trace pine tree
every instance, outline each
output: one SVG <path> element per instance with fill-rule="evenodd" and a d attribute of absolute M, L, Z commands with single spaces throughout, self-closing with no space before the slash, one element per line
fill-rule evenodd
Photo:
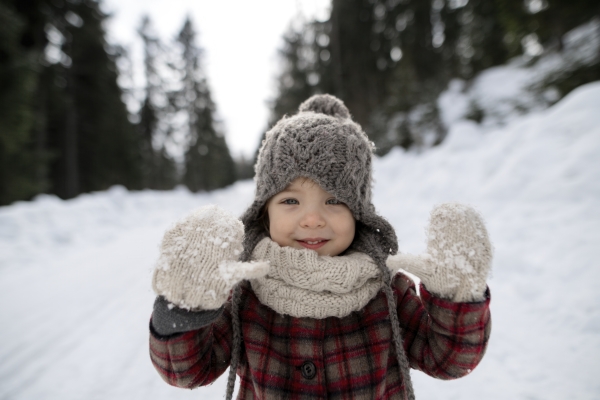
<path fill-rule="evenodd" d="M 118 55 L 115 48 L 108 45 L 102 25 L 105 17 L 96 1 L 86 0 L 71 5 L 72 13 L 81 16 L 81 26 L 70 22 L 67 32 L 72 38 L 69 55 L 73 61 L 69 71 L 72 77 L 67 80 L 67 88 L 72 92 L 72 100 L 76 104 L 77 132 L 80 136 L 79 157 L 81 172 L 81 191 L 103 190 L 114 184 L 121 184 L 131 188 L 141 188 L 141 179 L 137 155 L 139 146 L 139 142 L 133 126 L 129 121 L 126 107 L 122 100 L 123 92 L 117 83 L 118 73 L 116 62 Z"/>
<path fill-rule="evenodd" d="M 171 139 L 172 128 L 169 121 L 169 110 L 165 84 L 159 70 L 160 59 L 163 52 L 162 46 L 157 37 L 153 34 L 150 19 L 146 16 L 142 21 L 138 33 L 144 44 L 145 97 L 139 112 L 139 122 L 138 127 L 141 137 L 141 146 L 140 150 L 143 163 L 142 175 L 143 187 L 154 189 L 172 189 L 177 181 L 177 171 L 175 162 L 166 150 L 166 142 Z"/>
<path fill-rule="evenodd" d="M 50 37 L 51 53 L 46 51 L 46 62 L 40 80 L 44 95 L 43 113 L 46 117 L 44 128 L 47 149 L 54 155 L 49 174 L 52 185 L 49 191 L 65 198 L 70 198 L 80 193 L 106 189 L 112 185 L 120 184 L 132 189 L 141 188 L 141 177 L 139 151 L 140 142 L 122 99 L 123 92 L 117 83 L 118 73 L 116 63 L 119 53 L 117 48 L 107 43 L 102 25 L 106 15 L 101 11 L 97 2 L 93 0 L 83 0 L 70 2 L 51 2 L 46 9 L 45 35 Z"/>
<path fill-rule="evenodd" d="M 298 15 L 283 35 L 283 45 L 278 52 L 279 59 L 282 69 L 277 78 L 277 94 L 270 102 L 270 113 L 267 130 L 273 126 L 285 115 L 292 115 L 296 113 L 301 103 L 314 94 L 321 93 L 337 94 L 331 61 L 331 21 L 306 21 L 302 15 Z M 249 162 L 241 160 L 238 169 L 244 171 L 240 178 L 253 177 L 253 171 L 248 168 Z M 266 134 L 266 130 L 260 140 L 251 165 L 255 164 L 260 146 Z"/>
<path fill-rule="evenodd" d="M 432 23 L 434 12 L 431 2 L 414 0 L 405 1 L 371 1 L 372 30 L 373 40 L 370 48 L 377 58 L 378 72 L 372 71 L 381 80 L 379 93 L 374 99 L 371 106 L 366 108 L 369 112 L 367 122 L 367 131 L 377 147 L 378 154 L 384 154 L 394 146 L 409 148 L 415 145 L 423 146 L 440 141 L 445 132 L 440 124 L 435 100 L 445 85 L 441 50 L 435 46 L 433 33 L 435 27 Z"/>
<path fill-rule="evenodd" d="M 482 70 L 505 63 L 508 59 L 510 54 L 505 30 L 501 20 L 501 9 L 511 8 L 510 1 L 503 1 L 499 2 L 480 0 L 471 0 L 463 4 L 455 5 L 450 1 L 440 2 L 441 8 L 440 13 L 444 37 L 442 48 L 445 63 L 444 67 L 449 78 L 458 77 L 469 79 Z"/>
<path fill-rule="evenodd" d="M 331 50 L 332 80 L 335 84 L 335 92 L 347 105 L 355 120 L 368 130 L 372 112 L 380 106 L 385 98 L 386 89 L 386 81 L 390 73 L 389 50 L 387 42 L 384 38 L 385 33 L 388 28 L 386 21 L 386 6 L 376 1 L 362 0 L 334 0 L 332 4 L 331 19 Z"/>
<path fill-rule="evenodd" d="M 184 171 L 183 182 L 191 191 L 211 190 L 227 186 L 235 181 L 235 165 L 231 156 L 224 137 L 215 120 L 216 107 L 212 99 L 206 76 L 201 65 L 202 50 L 195 43 L 196 35 L 192 22 L 188 16 L 177 39 L 181 52 L 182 87 L 174 93 L 173 102 L 186 120 L 187 148 L 184 158 Z"/>
<path fill-rule="evenodd" d="M 0 205 L 5 205 L 17 200 L 25 200 L 46 189 L 48 184 L 45 174 L 48 160 L 48 153 L 38 145 L 36 134 L 39 130 L 40 120 L 36 118 L 36 110 L 37 88 L 40 70 L 37 61 L 45 44 L 43 35 L 36 35 L 36 27 L 40 26 L 40 12 L 27 8 L 36 5 L 26 1 L 14 2 L 4 0 L 0 4 Z M 24 11 L 30 11 L 36 15 L 26 15 Z"/>
<path fill-rule="evenodd" d="M 330 20 L 323 23 L 308 23 L 317 37 L 324 38 L 313 43 L 311 53 L 304 51 L 298 54 L 320 54 L 326 57 L 300 57 L 294 62 L 300 65 L 313 64 L 312 71 L 318 71 L 320 81 L 311 91 L 333 93 L 344 100 L 355 120 L 360 123 L 377 146 L 379 154 L 384 154 L 397 144 L 407 148 L 414 144 L 425 142 L 419 135 L 424 123 L 413 124 L 414 116 L 418 114 L 419 118 L 433 121 L 427 128 L 428 132 L 435 131 L 438 138 L 443 136 L 434 101 L 444 86 L 440 51 L 433 46 L 432 8 L 430 2 L 416 1 L 351 0 L 347 1 L 333 0 Z M 285 92 L 280 90 L 279 100 Z M 394 121 L 393 127 L 388 123 Z"/>
<path fill-rule="evenodd" d="M 327 80 L 329 76 L 326 66 L 330 57 L 328 48 L 329 38 L 326 32 L 327 28 L 324 24 L 317 22 L 306 22 L 300 18 L 291 24 L 283 37 L 283 45 L 279 52 L 280 61 L 283 67 L 277 79 L 277 96 L 271 103 L 271 113 L 269 121 L 269 128 L 285 115 L 291 115 L 296 113 L 300 104 L 309 97 L 316 93 L 326 92 L 331 93 L 328 89 Z"/>

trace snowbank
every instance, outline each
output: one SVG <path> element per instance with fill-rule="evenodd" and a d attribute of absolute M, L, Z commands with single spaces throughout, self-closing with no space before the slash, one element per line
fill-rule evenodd
<path fill-rule="evenodd" d="M 415 373 L 418 399 L 461 398 L 510 399 L 593 399 L 600 395 L 600 384 L 596 378 L 600 370 L 598 355 L 600 348 L 600 294 L 597 289 L 600 273 L 597 265 L 600 254 L 600 115 L 600 81 L 577 89 L 550 109 L 515 119 L 503 128 L 491 129 L 463 119 L 455 122 L 446 141 L 439 147 L 419 155 L 396 150 L 375 164 L 377 183 L 375 201 L 381 213 L 389 217 L 397 230 L 402 251 L 423 252 L 425 236 L 421 228 L 433 204 L 447 201 L 461 201 L 477 206 L 486 218 L 495 248 L 494 272 L 491 280 L 493 332 L 488 352 L 482 363 L 469 377 L 453 382 L 439 382 Z"/>

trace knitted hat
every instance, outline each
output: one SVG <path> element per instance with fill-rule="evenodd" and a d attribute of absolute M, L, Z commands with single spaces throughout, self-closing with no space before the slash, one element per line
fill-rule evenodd
<path fill-rule="evenodd" d="M 266 135 L 261 147 L 255 169 L 256 193 L 255 200 L 242 217 L 245 228 L 244 250 L 242 261 L 249 260 L 256 243 L 269 234 L 259 219 L 264 206 L 270 198 L 283 190 L 296 178 L 303 177 L 311 179 L 348 206 L 357 222 L 357 232 L 351 248 L 373 256 L 386 257 L 397 252 L 397 239 L 392 226 L 384 219 L 377 214 L 371 202 L 372 170 L 371 162 L 374 146 L 358 124 L 352 121 L 348 110 L 342 101 L 333 96 L 325 94 L 313 96 L 300 105 L 299 113 L 291 117 L 281 119 Z"/>
<path fill-rule="evenodd" d="M 298 114 L 283 118 L 267 133 L 260 149 L 255 169 L 256 193 L 254 201 L 241 218 L 245 228 L 244 249 L 239 261 L 250 261 L 254 249 L 260 240 L 269 235 L 261 218 L 265 205 L 270 198 L 283 190 L 298 177 L 308 178 L 319 184 L 322 188 L 347 205 L 356 220 L 356 234 L 349 248 L 369 255 L 381 270 L 384 282 L 383 289 L 386 294 L 398 362 L 407 388 L 409 399 L 414 399 L 407 358 L 402 345 L 401 334 L 392 291 L 390 286 L 391 278 L 386 262 L 388 255 L 397 253 L 397 240 L 393 227 L 382 217 L 377 214 L 371 201 L 372 193 L 372 155 L 374 146 L 360 126 L 351 119 L 349 111 L 342 101 L 331 95 L 324 94 L 313 96 L 300 105 Z M 239 286 L 234 289 L 232 302 L 233 336 L 233 348 L 227 393 L 227 399 L 231 398 L 234 389 L 235 373 L 238 364 L 241 339 L 239 316 L 240 291 Z"/>

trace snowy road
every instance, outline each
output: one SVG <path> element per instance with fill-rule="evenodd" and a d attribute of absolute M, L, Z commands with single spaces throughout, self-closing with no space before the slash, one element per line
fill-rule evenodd
<path fill-rule="evenodd" d="M 38 216 L 52 212 L 67 225 L 77 226 L 77 213 L 89 214 L 98 209 L 119 214 L 122 219 L 138 219 L 129 222 L 133 227 L 121 230 L 114 219 L 112 233 L 105 225 L 99 240 L 96 227 L 84 224 L 83 231 L 94 239 L 91 243 L 83 243 L 75 237 L 64 238 L 64 232 L 58 233 L 49 225 L 46 234 L 59 242 L 55 253 L 43 246 L 39 253 L 32 245 L 29 254 L 16 256 L 26 259 L 17 265 L 2 265 L 0 272 L 0 297 L 2 325 L 0 355 L 0 399 L 147 399 L 220 398 L 224 384 L 217 384 L 202 393 L 172 388 L 163 382 L 151 366 L 148 353 L 148 323 L 154 298 L 150 285 L 151 272 L 158 253 L 158 244 L 166 227 L 186 210 L 209 201 L 208 196 L 192 196 L 186 193 L 169 193 L 168 197 L 180 199 L 170 202 L 174 207 L 166 210 L 154 193 L 131 195 L 117 189 L 110 192 L 75 200 L 80 208 L 73 217 L 73 204 L 58 205 L 58 210 L 40 202 L 34 212 L 12 213 L 12 220 Z M 252 196 L 252 188 L 247 182 L 241 186 L 247 195 Z M 151 223 L 143 222 L 145 211 L 153 216 Z M 116 205 L 113 210 L 107 211 L 106 203 Z M 130 214 L 139 205 L 137 216 Z M 228 193 L 230 198 L 239 199 L 234 193 Z M 214 202 L 225 203 L 216 196 Z M 150 203 L 157 209 L 148 209 Z M 135 227 L 136 222 L 145 226 Z M 147 197 L 141 201 L 135 197 Z"/>
<path fill-rule="evenodd" d="M 493 329 L 488 353 L 473 374 L 456 381 L 438 381 L 414 371 L 417 399 L 524 399 L 600 399 L 600 267 L 600 162 L 600 82 L 583 88 L 546 111 L 516 119 L 504 128 L 483 134 L 474 123 L 458 120 L 444 145 L 420 155 L 395 151 L 375 163 L 375 204 L 397 229 L 401 251 L 416 252 L 424 250 L 424 230 L 431 205 L 444 201 L 458 200 L 477 205 L 486 219 L 496 252 L 491 288 Z M 239 215 L 252 199 L 253 182 L 242 182 L 213 194 L 192 195 L 185 191 L 129 193 L 118 188 L 64 202 L 47 196 L 30 203 L 19 203 L 0 210 L 0 400 L 89 399 L 221 399 L 225 390 L 223 378 L 211 387 L 190 391 L 168 387 L 153 369 L 148 356 L 148 323 L 154 297 L 149 283 L 161 236 L 168 225 L 194 208 L 213 202 Z"/>

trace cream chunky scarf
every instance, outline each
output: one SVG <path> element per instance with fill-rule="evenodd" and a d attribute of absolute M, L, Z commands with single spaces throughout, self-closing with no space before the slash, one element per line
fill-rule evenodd
<path fill-rule="evenodd" d="M 261 302 L 279 313 L 299 318 L 306 317 L 320 319 L 333 316 L 341 318 L 361 309 L 379 292 L 383 284 L 380 271 L 372 259 L 364 253 L 355 253 L 337 257 L 320 256 L 313 250 L 299 250 L 288 247 L 281 247 L 269 238 L 264 238 L 255 247 L 252 259 L 270 262 L 270 271 L 266 277 L 250 280 L 253 290 Z"/>

